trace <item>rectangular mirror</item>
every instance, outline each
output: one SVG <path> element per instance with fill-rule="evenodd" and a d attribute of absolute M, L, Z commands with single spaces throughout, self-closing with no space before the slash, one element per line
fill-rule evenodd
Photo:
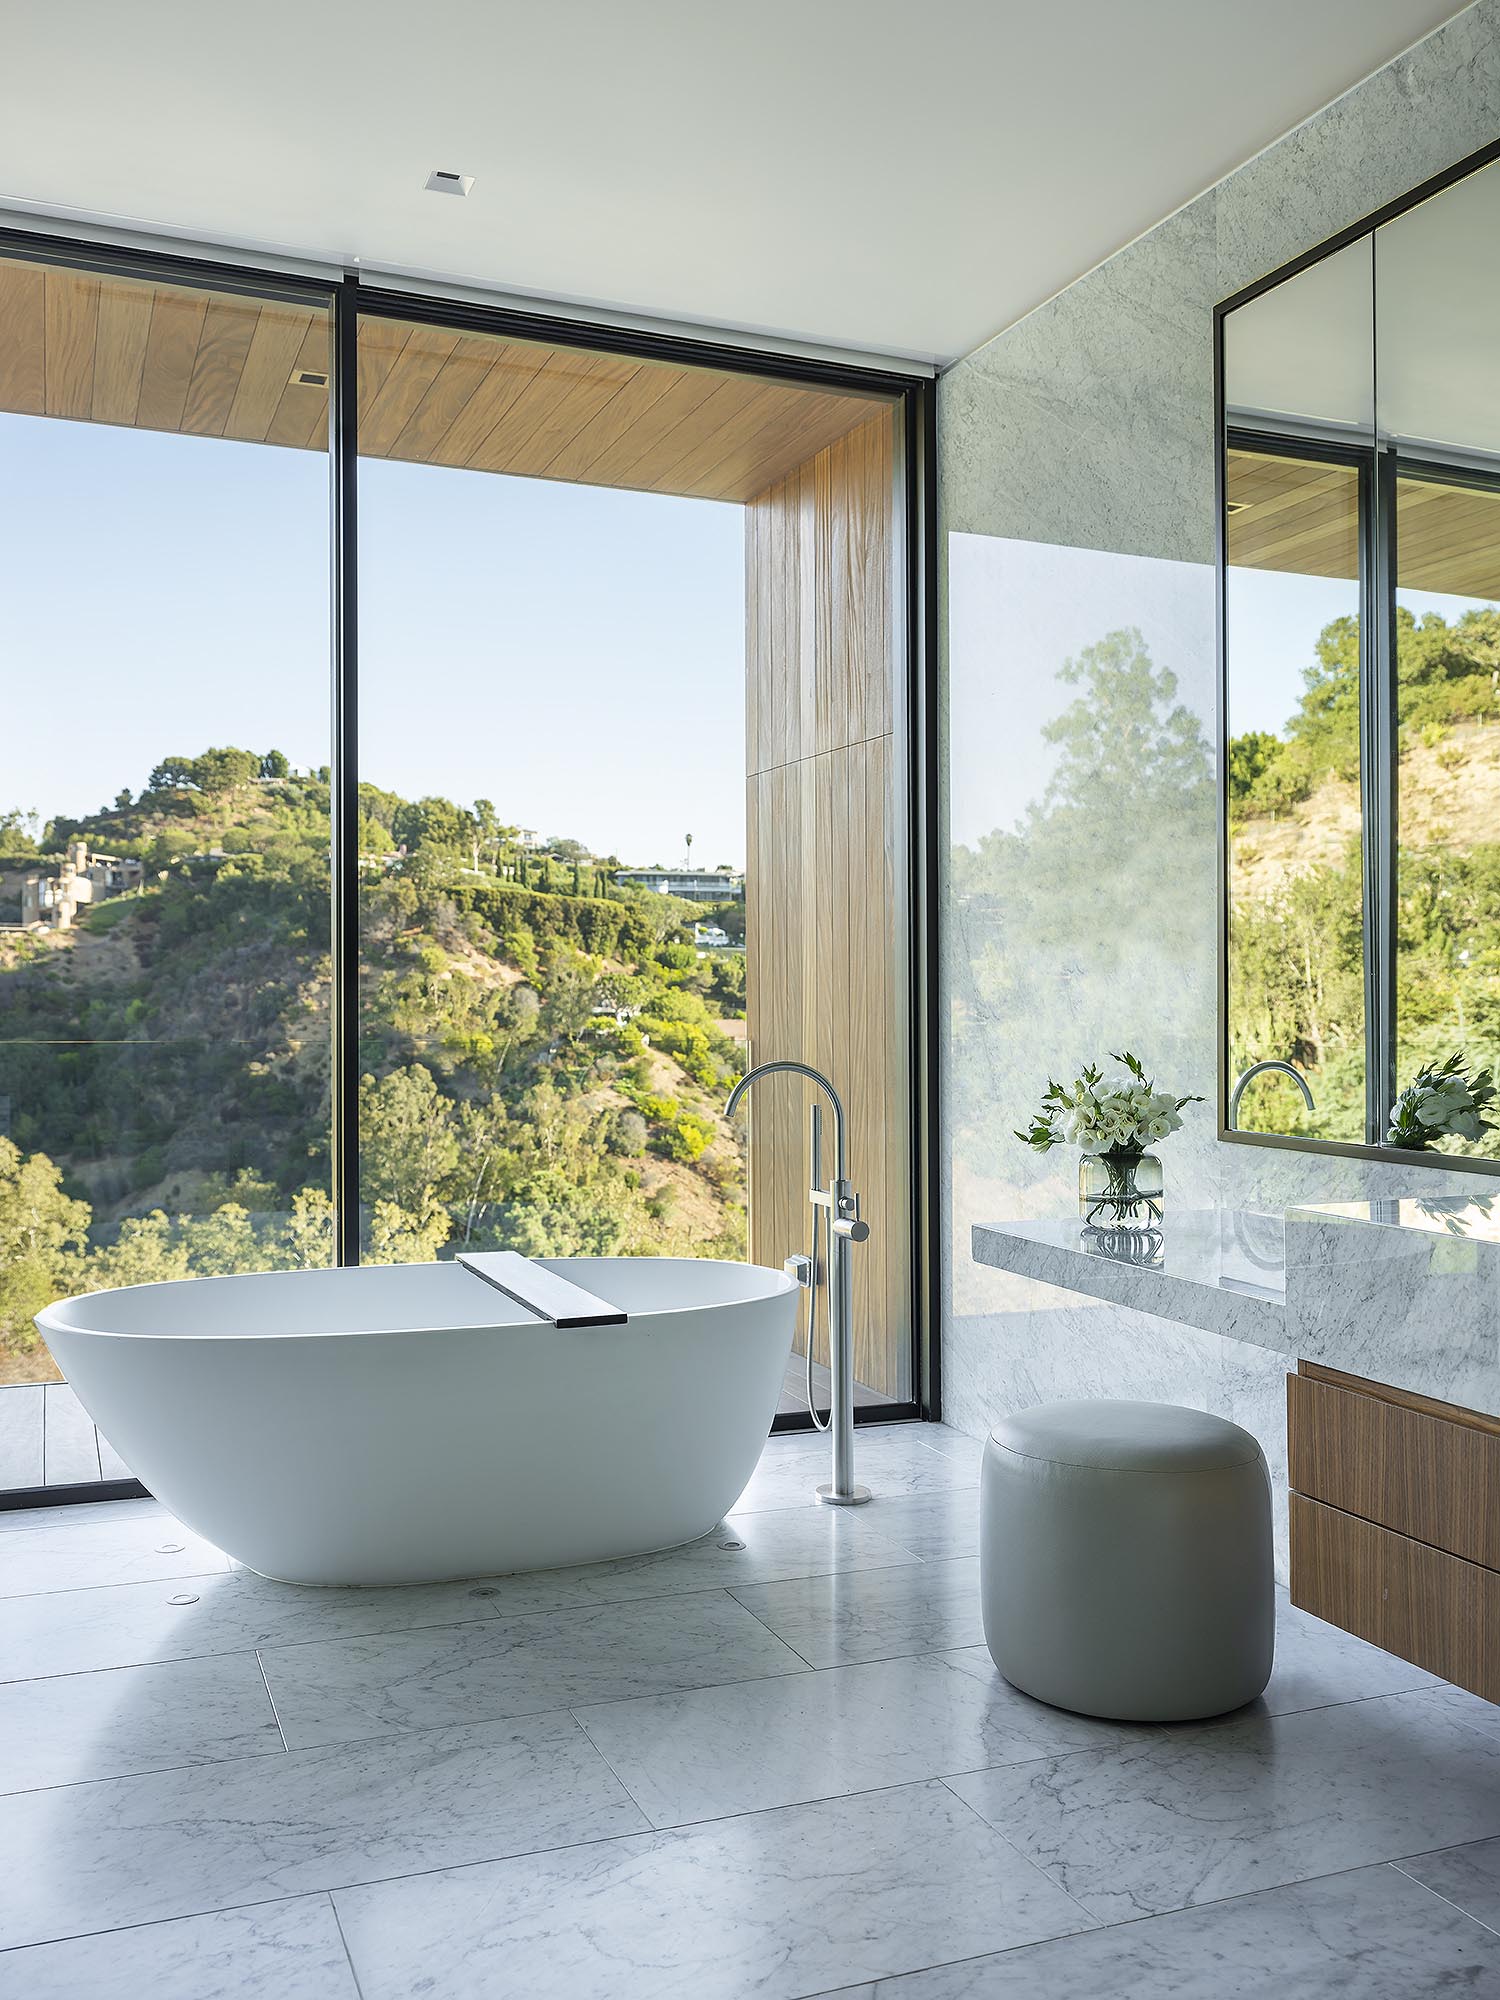
<path fill-rule="evenodd" d="M 1236 1133 L 1486 1160 L 1500 1153 L 1500 1132 L 1487 1130 L 1483 1073 L 1500 1067 L 1500 277 L 1490 249 L 1500 224 L 1500 164 L 1478 169 L 1222 312 L 1221 666 L 1224 842 L 1222 1019 L 1225 1129 Z M 1432 1080 L 1454 1072 L 1472 1082 L 1440 1104 Z"/>

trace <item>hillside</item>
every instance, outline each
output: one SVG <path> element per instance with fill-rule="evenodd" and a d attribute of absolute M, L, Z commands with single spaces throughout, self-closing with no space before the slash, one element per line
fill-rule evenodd
<path fill-rule="evenodd" d="M 81 908 L 73 929 L 0 929 L 0 1379 L 44 1373 L 29 1319 L 42 1302 L 71 1290 L 201 1272 L 325 1262 L 331 1247 L 328 1138 L 329 990 L 326 779 L 265 773 L 275 760 L 232 751 L 164 761 L 140 796 L 80 821 L 53 821 L 31 854 L 14 814 L 0 868 L 0 916 L 15 924 L 24 874 L 56 875 L 68 842 L 143 864 L 139 886 Z M 741 1064 L 743 997 L 743 954 L 695 949 L 691 924 L 711 911 L 615 885 L 612 868 L 566 843 L 553 855 L 522 851 L 485 801 L 471 812 L 440 799 L 413 801 L 363 786 L 360 1016 L 362 1248 L 367 1261 L 426 1260 L 462 1243 L 542 1254 L 744 1254 L 744 1167 L 739 1141 L 720 1114 Z M 742 905 L 718 911 L 723 926 L 742 937 Z"/>
<path fill-rule="evenodd" d="M 1233 1073 L 1264 1057 L 1289 1057 L 1308 1074 L 1318 1105 L 1309 1117 L 1291 1086 L 1268 1078 L 1255 1087 L 1261 1128 L 1350 1140 L 1364 1138 L 1364 1015 L 1357 627 L 1341 618 L 1320 634 L 1301 702 L 1282 732 L 1241 735 L 1229 743 L 1231 843 L 1230 1064 Z M 1500 1067 L 1500 611 L 1475 608 L 1450 623 L 1430 612 L 1419 620 L 1398 610 L 1400 758 L 1396 997 L 1398 1086 L 1420 1066 L 1461 1050 L 1475 1065 Z M 1494 1139 L 1444 1142 L 1444 1151 L 1493 1152 Z"/>

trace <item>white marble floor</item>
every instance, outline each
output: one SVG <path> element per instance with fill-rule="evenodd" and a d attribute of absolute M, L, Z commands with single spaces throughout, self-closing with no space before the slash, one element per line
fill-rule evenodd
<path fill-rule="evenodd" d="M 269 1584 L 230 1563 L 148 1500 L 0 1514 L 0 1995 L 5 2000 L 408 2000 L 726 2000 L 831 1995 L 920 2000 L 1285 1996 L 1401 2000 L 1447 1992 L 1500 1996 L 1500 1712 L 1283 1605 L 1276 1674 L 1263 1702 L 1219 1723 L 1172 1729 L 1098 1724 L 1030 1701 L 998 1680 L 983 1646 L 976 1599 L 976 1444 L 934 1426 L 862 1430 L 859 1469 L 878 1496 L 869 1509 L 834 1514 L 812 1503 L 825 1447 L 804 1435 L 773 1439 L 737 1511 L 703 1542 L 658 1556 L 549 1574 L 398 1590 L 311 1591 Z"/>

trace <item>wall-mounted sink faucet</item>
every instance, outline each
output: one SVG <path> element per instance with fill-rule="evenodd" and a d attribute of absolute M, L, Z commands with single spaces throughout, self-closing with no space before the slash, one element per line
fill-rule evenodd
<path fill-rule="evenodd" d="M 860 1201 L 847 1176 L 845 1115 L 841 1101 L 830 1079 L 804 1063 L 780 1059 L 753 1067 L 735 1085 L 726 1104 L 726 1117 L 732 1115 L 751 1084 L 768 1075 L 784 1071 L 804 1076 L 825 1093 L 833 1110 L 835 1142 L 835 1175 L 827 1187 L 822 1184 L 822 1107 L 815 1103 L 811 1112 L 809 1201 L 813 1209 L 813 1242 L 807 1277 L 810 1284 L 807 1338 L 809 1406 L 815 1424 L 810 1387 L 821 1220 L 826 1210 L 830 1251 L 828 1301 L 831 1386 L 829 1428 L 832 1434 L 832 1480 L 816 1489 L 818 1498 L 828 1505 L 858 1505 L 872 1498 L 869 1489 L 854 1483 L 854 1387 L 850 1244 L 867 1240 L 870 1226 L 860 1217 Z"/>
<path fill-rule="evenodd" d="M 1250 1066 L 1239 1077 L 1233 1087 L 1228 1104 L 1227 1127 L 1231 1130 L 1237 1129 L 1237 1115 L 1241 1098 L 1248 1084 L 1259 1075 L 1270 1072 L 1282 1073 L 1290 1077 L 1299 1088 L 1309 1111 L 1315 1110 L 1314 1098 L 1305 1077 L 1294 1065 L 1284 1059 L 1266 1059 Z"/>

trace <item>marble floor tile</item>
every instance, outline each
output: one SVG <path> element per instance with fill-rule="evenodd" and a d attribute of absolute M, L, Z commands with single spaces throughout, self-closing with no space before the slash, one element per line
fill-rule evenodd
<path fill-rule="evenodd" d="M 1088 1927 L 1084 1913 L 939 1785 L 922 1785 L 743 1817 L 680 1833 L 661 1833 L 341 1892 L 334 1899 L 365 2000 L 406 2000 L 418 1990 L 457 2000 L 725 2000 L 787 2000 L 843 1983 Z"/>
<path fill-rule="evenodd" d="M 855 1447 L 856 1477 L 879 1497 L 918 1492 L 933 1492 L 973 1485 L 976 1474 L 962 1459 L 928 1447 L 914 1434 L 924 1427 L 913 1424 L 857 1429 Z M 731 1515 L 816 1503 L 815 1487 L 830 1478 L 831 1444 L 827 1437 L 798 1435 L 771 1438 L 754 1475 L 730 1511 Z"/>
<path fill-rule="evenodd" d="M 1126 1732 L 1031 1701 L 991 1672 L 988 1684 L 951 1666 L 943 1656 L 929 1655 L 576 1709 L 576 1717 L 655 1827 L 663 1827 L 918 1781 L 977 1768 L 1119 1744 Z"/>
<path fill-rule="evenodd" d="M 1500 1933 L 1500 1839 L 1492 1839 L 1402 1859 L 1398 1864 L 1399 1869 L 1495 1932 Z"/>
<path fill-rule="evenodd" d="M 949 1425 L 925 1423 L 915 1427 L 920 1440 L 926 1447 L 958 1460 L 971 1468 L 976 1484 L 986 1440 L 982 1437 L 972 1436 Z"/>
<path fill-rule="evenodd" d="M 983 1642 L 977 1560 L 971 1559 L 832 1575 L 734 1590 L 735 1596 L 814 1668 L 974 1646 Z"/>
<path fill-rule="evenodd" d="M 258 1661 L 252 1652 L 197 1660 L 14 1682 L 0 1686 L 0 1794 L 249 1756 L 284 1754 L 284 1745 Z"/>
<path fill-rule="evenodd" d="M 361 2000 L 329 1897 L 317 1894 L 23 1948 L 0 1955 L 0 2000 L 172 2000 Z"/>
<path fill-rule="evenodd" d="M 726 1592 L 627 1601 L 618 1605 L 262 1651 L 261 1659 L 288 1746 L 348 1742 L 401 1730 L 429 1729 L 648 1693 L 805 1672 L 804 1662 Z"/>
<path fill-rule="evenodd" d="M 0 1682 L 40 1675 L 64 1674 L 458 1622 L 491 1620 L 497 1602 L 483 1585 L 447 1584 L 380 1589 L 323 1589 L 276 1583 L 239 1568 L 199 1577 L 53 1593 L 9 1600 L 0 1619 Z"/>
<path fill-rule="evenodd" d="M 1431 2000 L 1439 1994 L 1500 1995 L 1500 1940 L 1438 1899 L 1401 1886 L 1394 1869 L 1379 1866 L 1274 1890 L 843 1990 L 823 2000 L 1271 2000 Z"/>
<path fill-rule="evenodd" d="M 882 1522 L 873 1507 L 850 1510 L 811 1506 L 745 1514 L 726 1520 L 706 1537 L 666 1551 L 543 1574 L 572 1589 L 571 1603 L 605 1602 L 788 1579 L 843 1570 L 890 1567 L 918 1559 Z"/>
<path fill-rule="evenodd" d="M 646 1821 L 571 1717 L 552 1715 L 57 1788 L 0 1798 L 0 1949 L 579 1842 L 594 1841 L 643 1829 Z"/>
<path fill-rule="evenodd" d="M 110 1503 L 27 1510 L 27 1524 L 0 1533 L 0 1599 L 226 1571 L 229 1567 L 228 1557 L 154 1506 L 117 1517 Z"/>
<path fill-rule="evenodd" d="M 938 1492 L 878 1497 L 858 1513 L 860 1518 L 868 1516 L 871 1526 L 884 1536 L 902 1545 L 923 1561 L 942 1561 L 979 1556 L 979 1508 L 977 1488 L 966 1486 Z"/>
<path fill-rule="evenodd" d="M 948 1780 L 952 1788 L 1099 1918 L 1111 1923 L 1500 1834 L 1500 1744 L 1443 1712 L 1441 1690 L 1333 1705 L 1279 1716 L 1250 1712 L 1241 1720 L 1171 1731 L 1151 1730 L 1121 1748 L 987 1771 Z"/>

